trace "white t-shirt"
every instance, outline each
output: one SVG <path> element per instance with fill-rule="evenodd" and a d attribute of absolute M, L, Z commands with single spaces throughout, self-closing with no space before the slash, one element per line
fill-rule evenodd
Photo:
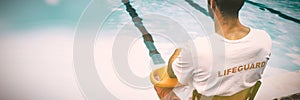
<path fill-rule="evenodd" d="M 260 79 L 265 68 L 268 60 L 271 53 L 271 48 L 272 42 L 270 37 L 266 31 L 255 29 L 250 28 L 250 32 L 244 37 L 238 40 L 229 40 L 224 38 L 217 34 L 213 34 L 208 36 L 203 37 L 199 37 L 188 43 L 182 49 L 179 56 L 175 59 L 172 65 L 173 70 L 178 79 L 179 83 L 186 85 L 174 88 L 173 91 L 183 100 L 189 99 L 192 95 L 192 91 L 195 89 L 201 94 L 207 96 L 212 96 L 216 95 L 223 96 L 230 96 L 234 94 L 252 86 Z"/>

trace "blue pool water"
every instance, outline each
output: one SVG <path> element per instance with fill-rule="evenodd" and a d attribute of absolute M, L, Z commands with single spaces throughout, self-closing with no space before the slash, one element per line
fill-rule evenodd
<path fill-rule="evenodd" d="M 283 69 L 291 71 L 300 70 L 300 37 L 299 32 L 300 25 L 299 21 L 300 1 L 298 0 L 291 0 L 287 1 L 277 0 L 267 0 L 263 1 L 255 0 L 246 2 L 240 13 L 240 18 L 242 23 L 253 28 L 262 29 L 266 31 L 270 34 L 273 41 L 272 56 L 269 65 L 271 67 Z M 143 17 L 145 14 L 144 23 L 146 27 L 159 26 L 162 30 L 167 27 L 159 23 L 164 21 L 156 22 L 157 19 L 149 17 L 149 14 L 157 14 L 169 17 L 182 25 L 189 32 L 196 32 L 199 36 L 203 33 L 200 27 L 193 18 L 193 17 L 189 12 L 190 8 L 194 9 L 198 13 L 202 16 L 205 16 L 202 11 L 198 11 L 193 7 L 183 0 L 162 1 L 162 0 L 137 0 L 132 2 L 132 5 L 136 8 L 138 13 Z M 127 13 L 124 9 L 124 6 L 120 6 L 120 3 L 114 2 L 111 4 L 115 4 L 115 8 L 113 12 L 107 21 L 108 24 L 104 24 L 104 31 L 109 32 L 106 34 L 109 34 L 111 30 L 116 30 L 117 25 L 119 29 L 124 26 L 124 24 L 130 23 L 130 18 Z M 202 8 L 206 10 L 206 1 L 198 0 L 193 2 L 197 4 Z M 209 25 L 205 22 L 201 24 Z M 159 28 L 154 29 L 158 30 Z"/>
<path fill-rule="evenodd" d="M 247 2 L 244 8 L 241 13 L 241 15 L 248 15 L 246 16 L 241 17 L 244 21 L 245 24 L 255 28 L 257 28 L 265 30 L 270 34 L 273 41 L 272 56 L 272 57 L 269 64 L 272 67 L 280 68 L 292 71 L 295 70 L 299 70 L 300 68 L 300 58 L 299 60 L 300 54 L 299 48 L 300 46 L 299 33 L 300 23 L 297 23 L 291 20 L 288 20 L 281 17 L 277 14 L 275 13 L 271 13 L 271 12 L 267 10 L 263 10 L 258 6 L 252 5 L 248 3 Z M 299 5 L 299 1 L 295 0 L 292 0 L 288 2 L 286 1 L 281 1 L 279 0 L 275 1 L 267 0 L 263 2 L 257 0 L 252 2 L 257 2 L 263 4 L 267 7 L 274 9 L 291 17 L 295 18 L 299 18 L 299 14 L 296 13 L 298 13 L 300 9 Z"/>

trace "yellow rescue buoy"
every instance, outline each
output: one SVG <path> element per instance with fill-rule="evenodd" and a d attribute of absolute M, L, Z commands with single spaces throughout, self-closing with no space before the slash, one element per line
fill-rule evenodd
<path fill-rule="evenodd" d="M 167 88 L 174 87 L 178 85 L 178 81 L 177 78 L 170 78 L 168 73 L 167 72 L 167 67 L 165 66 L 158 68 L 154 70 L 150 73 L 150 78 L 151 82 L 154 86 Z"/>

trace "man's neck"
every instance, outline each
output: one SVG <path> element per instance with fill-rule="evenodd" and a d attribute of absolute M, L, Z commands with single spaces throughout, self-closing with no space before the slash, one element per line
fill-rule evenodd
<path fill-rule="evenodd" d="M 247 27 L 243 25 L 242 25 L 238 19 L 239 18 L 219 18 L 219 20 L 217 21 L 215 21 L 215 32 L 227 39 L 230 40 L 236 40 L 240 39 L 244 37 L 249 33 L 250 29 Z"/>

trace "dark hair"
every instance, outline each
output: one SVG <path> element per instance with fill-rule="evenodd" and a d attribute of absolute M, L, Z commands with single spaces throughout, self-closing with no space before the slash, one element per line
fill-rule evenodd
<path fill-rule="evenodd" d="M 215 0 L 215 2 L 217 6 L 221 12 L 223 16 L 232 17 L 234 17 L 238 16 L 239 11 L 242 7 L 245 1 L 246 0 Z"/>

